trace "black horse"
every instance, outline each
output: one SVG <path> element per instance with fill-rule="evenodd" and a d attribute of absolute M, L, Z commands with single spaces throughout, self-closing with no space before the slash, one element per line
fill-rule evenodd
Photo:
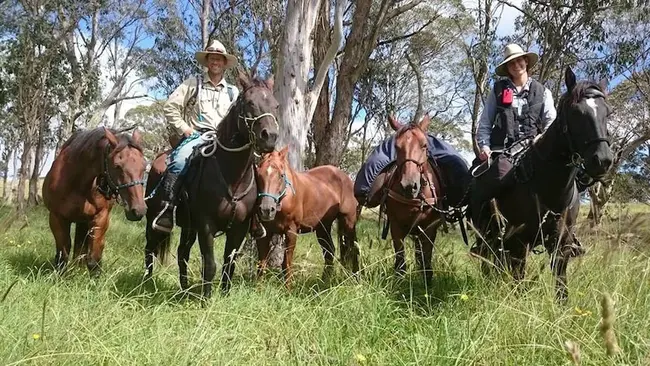
<path fill-rule="evenodd" d="M 278 139 L 279 129 L 276 116 L 279 105 L 273 95 L 273 80 L 252 80 L 240 71 L 239 80 L 243 89 L 234 105 L 215 131 L 202 134 L 207 144 L 194 152 L 201 155 L 192 159 L 183 185 L 182 202 L 177 209 L 177 223 L 182 229 L 178 253 L 178 260 L 181 288 L 188 289 L 187 265 L 191 248 L 198 234 L 203 263 L 203 296 L 209 298 L 212 292 L 212 284 L 216 271 L 213 243 L 216 234 L 225 232 L 226 238 L 221 284 L 224 293 L 229 290 L 235 267 L 235 259 L 249 229 L 257 197 L 257 190 L 254 168 L 254 153 L 273 152 Z M 154 256 L 159 256 L 163 261 L 170 246 L 170 234 L 157 232 L 150 227 L 155 215 L 147 215 L 147 242 L 145 254 L 146 277 L 152 274 Z M 150 175 L 146 190 L 149 195 L 159 177 Z M 152 206 L 160 206 L 159 199 L 155 196 L 148 201 L 149 212 L 157 212 Z M 154 163 L 154 167 L 164 161 L 164 155 L 160 155 Z M 164 169 L 157 168 L 157 173 Z"/>
<path fill-rule="evenodd" d="M 556 299 L 566 301 L 568 297 L 566 269 L 569 259 L 583 253 L 574 233 L 574 229 L 580 206 L 579 194 L 575 180 L 577 172 L 585 173 L 595 181 L 602 179 L 612 164 L 613 154 L 610 148 L 607 120 L 611 110 L 606 101 L 605 86 L 588 81 L 576 82 L 576 76 L 569 67 L 565 72 L 566 91 L 559 100 L 557 118 L 543 135 L 516 159 L 513 167 L 503 180 L 506 187 L 496 198 L 496 206 L 472 201 L 467 212 L 477 231 L 478 241 L 476 251 L 478 255 L 495 260 L 498 269 L 509 269 L 517 282 L 524 279 L 527 253 L 536 246 L 542 244 L 551 257 L 551 267 L 556 278 Z"/>

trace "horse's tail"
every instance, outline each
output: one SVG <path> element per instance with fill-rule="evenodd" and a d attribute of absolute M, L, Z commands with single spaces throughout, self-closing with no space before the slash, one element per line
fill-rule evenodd
<path fill-rule="evenodd" d="M 157 231 L 151 227 L 151 222 L 154 220 L 152 219 L 147 223 L 146 234 L 146 238 L 147 242 L 145 251 L 154 255 L 160 262 L 164 264 L 171 247 L 171 234 Z"/>

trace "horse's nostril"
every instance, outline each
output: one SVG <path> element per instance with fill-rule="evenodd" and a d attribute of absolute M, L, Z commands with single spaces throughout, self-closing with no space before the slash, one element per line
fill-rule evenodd
<path fill-rule="evenodd" d="M 268 130 L 267 129 L 263 129 L 261 132 L 261 138 L 264 140 L 268 140 L 269 136 Z"/>

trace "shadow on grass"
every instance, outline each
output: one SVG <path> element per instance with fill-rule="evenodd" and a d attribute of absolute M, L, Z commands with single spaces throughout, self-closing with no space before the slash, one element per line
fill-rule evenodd
<path fill-rule="evenodd" d="M 112 291 L 117 298 L 134 300 L 144 307 L 153 307 L 164 304 L 177 304 L 184 303 L 188 301 L 201 300 L 201 284 L 192 286 L 186 291 L 181 290 L 180 286 L 176 283 L 172 284 L 164 279 L 153 276 L 147 279 L 143 278 L 143 271 L 129 269 L 115 274 L 112 279 L 113 291 Z"/>
<path fill-rule="evenodd" d="M 53 263 L 53 259 L 48 259 L 33 252 L 20 251 L 22 252 L 15 252 L 8 254 L 5 258 L 6 261 L 17 276 L 30 280 L 51 275 L 51 274 L 56 273 L 55 268 Z"/>

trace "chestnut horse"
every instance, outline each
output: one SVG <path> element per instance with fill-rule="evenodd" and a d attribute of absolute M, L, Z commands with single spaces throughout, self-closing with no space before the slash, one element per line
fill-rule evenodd
<path fill-rule="evenodd" d="M 445 195 L 441 191 L 440 174 L 429 161 L 427 152 L 428 142 L 426 134 L 430 121 L 428 114 L 418 123 L 412 123 L 402 126 L 393 116 L 388 117 L 390 125 L 396 132 L 395 144 L 396 152 L 396 161 L 389 171 L 385 181 L 383 199 L 388 220 L 395 253 L 395 270 L 398 275 L 403 275 L 406 271 L 405 254 L 403 242 L 406 236 L 410 235 L 415 239 L 416 255 L 416 261 L 423 270 L 426 283 L 430 282 L 432 277 L 431 260 L 438 227 L 444 222 L 444 215 L 440 212 L 442 208 L 439 198 Z"/>
<path fill-rule="evenodd" d="M 358 204 L 353 191 L 353 182 L 345 172 L 331 165 L 321 166 L 299 173 L 292 170 L 287 160 L 288 147 L 280 151 L 264 154 L 257 170 L 259 209 L 260 218 L 269 234 L 284 234 L 286 239 L 283 267 L 287 288 L 291 285 L 293 253 L 299 233 L 315 232 L 322 249 L 325 262 L 324 278 L 328 277 L 332 269 L 335 251 L 331 233 L 332 224 L 336 219 L 338 226 L 338 235 L 342 263 L 349 267 L 355 275 L 358 271 L 358 249 L 356 245 L 356 211 Z M 271 235 L 257 240 L 259 260 L 259 276 L 265 271 Z"/>
<path fill-rule="evenodd" d="M 100 264 L 104 247 L 104 237 L 109 225 L 110 213 L 118 196 L 126 203 L 125 214 L 129 221 L 138 221 L 145 215 L 146 209 L 144 198 L 143 179 L 146 163 L 140 143 L 141 137 L 136 129 L 131 135 L 118 132 L 100 127 L 91 130 L 77 131 L 66 141 L 45 178 L 42 190 L 45 205 L 49 211 L 49 223 L 56 242 L 56 251 L 55 262 L 58 270 L 63 270 L 67 264 L 71 247 L 70 229 L 72 222 L 76 224 L 75 231 L 73 260 L 82 254 L 88 254 L 87 267 L 92 275 L 99 275 L 101 271 Z"/>

